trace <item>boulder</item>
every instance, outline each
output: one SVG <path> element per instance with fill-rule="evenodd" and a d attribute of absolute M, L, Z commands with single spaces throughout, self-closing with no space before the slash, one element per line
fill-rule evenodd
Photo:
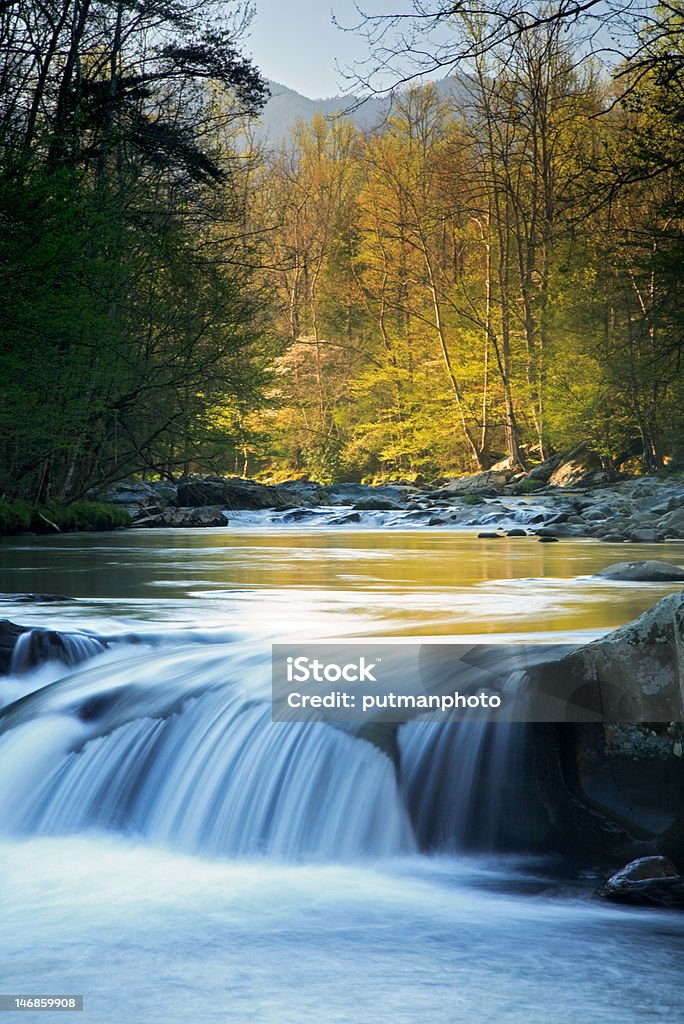
<path fill-rule="evenodd" d="M 641 529 L 633 530 L 628 535 L 628 539 L 634 543 L 657 543 L 663 541 L 663 536 L 654 529 L 643 528 Z"/>
<path fill-rule="evenodd" d="M 400 507 L 406 507 L 407 502 L 423 495 L 420 489 L 408 484 L 389 484 L 376 486 L 354 483 L 343 483 L 326 486 L 324 490 L 327 496 L 327 504 L 336 505 L 352 505 L 357 506 L 361 503 L 368 501 L 385 500 L 396 504 Z"/>
<path fill-rule="evenodd" d="M 552 475 L 563 463 L 567 457 L 567 453 L 561 453 L 552 457 L 533 467 L 527 474 L 525 478 L 527 480 L 543 483 L 547 483 Z"/>
<path fill-rule="evenodd" d="M 356 502 L 354 506 L 355 510 L 362 511 L 399 511 L 403 510 L 405 506 L 388 498 L 376 497 L 369 497 Z"/>
<path fill-rule="evenodd" d="M 536 684 L 542 687 L 547 683 L 557 688 L 557 694 L 591 693 L 591 706 L 595 705 L 598 719 L 610 723 L 666 723 L 684 720 L 683 694 L 684 684 L 684 591 L 664 598 L 634 621 L 570 653 L 557 664 L 551 681 L 540 675 Z"/>
<path fill-rule="evenodd" d="M 292 503 L 299 506 L 318 506 L 328 504 L 329 497 L 325 488 L 316 482 L 305 480 L 289 480 L 278 484 L 277 488 L 279 492 L 283 492 L 290 496 Z"/>
<path fill-rule="evenodd" d="M 684 877 L 679 875 L 675 866 L 669 858 L 661 856 L 642 857 L 631 862 L 624 868 L 612 876 L 596 890 L 595 895 L 599 898 L 619 903 L 643 906 L 652 906 L 676 909 L 684 909 Z"/>
<path fill-rule="evenodd" d="M 285 513 L 282 517 L 280 521 L 285 522 L 295 522 L 305 520 L 314 517 L 318 514 L 317 510 L 310 508 L 296 508 Z"/>
<path fill-rule="evenodd" d="M 123 506 L 128 508 L 148 504 L 156 504 L 159 500 L 157 490 L 151 483 L 145 482 L 122 481 L 112 485 L 104 491 L 96 493 L 97 500 L 110 504 Z"/>
<path fill-rule="evenodd" d="M 77 599 L 61 595 L 49 594 L 17 593 L 5 593 L 0 595 L 0 602 L 24 604 L 29 603 L 54 603 L 69 602 L 77 600 Z"/>
<path fill-rule="evenodd" d="M 272 508 L 284 509 L 292 506 L 292 494 L 277 487 L 273 487 L 240 478 L 206 477 L 189 477 L 178 484 L 175 504 L 181 508 L 218 507 L 231 510 L 252 510 Z"/>
<path fill-rule="evenodd" d="M 599 578 L 618 581 L 653 582 L 684 582 L 684 569 L 677 565 L 671 563 L 655 560 L 644 560 L 646 561 L 622 562 L 613 564 L 594 574 L 594 578 Z M 609 537 L 604 537 L 605 541 Z"/>
<path fill-rule="evenodd" d="M 600 458 L 585 445 L 581 445 L 571 451 L 550 475 L 548 479 L 548 485 L 557 487 L 583 486 L 609 482 L 613 475 L 602 466 Z"/>
<path fill-rule="evenodd" d="M 228 521 L 220 506 L 201 506 L 199 507 L 168 507 L 162 512 L 159 525 L 176 528 L 221 527 L 227 526 Z"/>
<path fill-rule="evenodd" d="M 451 479 L 435 494 L 442 496 L 468 494 L 479 494 L 484 496 L 499 493 L 509 482 L 513 475 L 510 471 L 502 470 L 491 470 L 475 474 Z"/>

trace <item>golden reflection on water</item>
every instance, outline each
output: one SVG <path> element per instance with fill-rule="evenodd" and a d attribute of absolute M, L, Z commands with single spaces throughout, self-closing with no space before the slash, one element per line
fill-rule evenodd
<path fill-rule="evenodd" d="M 684 564 L 684 542 L 655 545 L 611 545 L 582 540 L 563 540 L 555 544 L 540 544 L 535 538 L 479 539 L 472 533 L 442 531 L 231 529 L 218 530 L 164 530 L 10 539 L 1 543 L 2 590 L 63 593 L 89 601 L 111 602 L 109 613 L 210 625 L 239 620 L 267 634 L 316 631 L 385 635 L 436 635 L 608 629 L 631 620 L 664 595 L 679 590 L 677 584 L 613 584 L 585 578 L 614 562 L 655 558 Z M 48 606 L 39 614 L 49 618 Z"/>

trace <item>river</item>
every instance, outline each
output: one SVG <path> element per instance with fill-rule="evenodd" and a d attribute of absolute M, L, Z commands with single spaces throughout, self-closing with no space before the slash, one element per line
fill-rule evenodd
<path fill-rule="evenodd" d="M 0 960 L 4 993 L 84 993 L 86 1020 L 94 1022 L 264 1024 L 614 1024 L 679 1020 L 684 1006 L 681 982 L 684 928 L 681 915 L 609 907 L 589 899 L 595 879 L 561 872 L 556 864 L 498 852 L 422 851 L 389 760 L 371 745 L 321 725 L 273 725 L 268 704 L 270 640 L 319 637 L 436 636 L 587 639 L 635 617 L 677 585 L 614 584 L 589 578 L 600 568 L 628 557 L 682 560 L 682 544 L 614 546 L 576 539 L 542 545 L 532 538 L 484 540 L 456 531 L 264 527 L 254 524 L 218 530 L 161 530 L 11 539 L 0 542 L 3 591 L 61 593 L 77 600 L 45 604 L 3 603 L 0 616 L 28 625 L 120 637 L 121 642 L 81 667 L 47 664 L 0 681 L 0 702 L 8 705 L 0 724 Z M 28 1011 L 26 1021 L 51 1019 Z"/>

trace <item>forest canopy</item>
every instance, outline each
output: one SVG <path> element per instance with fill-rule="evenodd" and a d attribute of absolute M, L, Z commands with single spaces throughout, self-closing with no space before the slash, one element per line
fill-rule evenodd
<path fill-rule="evenodd" d="M 635 8 L 621 22 L 621 53 L 605 64 L 578 4 L 439 6 L 440 47 L 451 46 L 450 77 L 434 82 L 410 73 L 374 126 L 360 128 L 351 115 L 300 123 L 284 144 L 256 143 L 251 126 L 267 96 L 265 82 L 239 49 L 250 11 L 236 3 L 77 0 L 3 4 L 0 13 L 0 190 L 2 305 L 0 312 L 0 428 L 4 455 L 0 488 L 10 496 L 74 500 L 98 485 L 133 474 L 173 477 L 194 470 L 330 480 L 437 476 L 484 469 L 502 461 L 519 468 L 584 443 L 607 463 L 658 470 L 684 462 L 681 277 L 684 205 L 684 4 Z M 387 53 L 397 22 L 373 25 L 375 54 Z M 429 57 L 432 25 L 413 20 L 412 37 Z"/>

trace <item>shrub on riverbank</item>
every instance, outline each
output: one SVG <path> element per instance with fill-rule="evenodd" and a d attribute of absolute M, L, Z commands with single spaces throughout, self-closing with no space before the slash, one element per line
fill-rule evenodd
<path fill-rule="evenodd" d="M 97 502 L 79 501 L 67 505 L 55 502 L 35 506 L 25 501 L 4 499 L 0 501 L 0 535 L 11 535 L 26 532 L 42 533 L 84 531 L 102 531 L 129 526 L 131 521 L 128 512 L 118 507 Z"/>

